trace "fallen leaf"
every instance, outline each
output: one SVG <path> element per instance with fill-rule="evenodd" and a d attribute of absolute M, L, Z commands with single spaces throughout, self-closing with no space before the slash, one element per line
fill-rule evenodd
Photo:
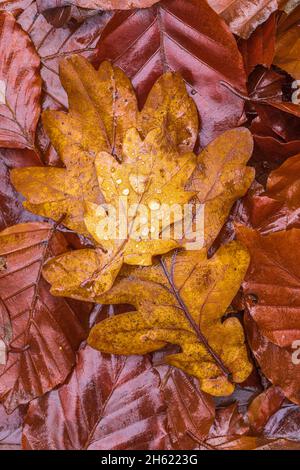
<path fill-rule="evenodd" d="M 0 13 L 0 42 L 1 48 L 4 52 L 1 54 L 0 65 L 1 69 L 0 76 L 0 143 L 1 147 L 19 148 L 34 148 L 35 131 L 40 112 L 41 82 L 39 69 L 40 65 L 40 60 L 28 35 L 24 32 L 11 13 L 2 11 Z"/>
<path fill-rule="evenodd" d="M 166 356 L 166 362 L 181 369 L 198 378 L 201 390 L 214 395 L 229 395 L 234 389 L 234 382 L 243 382 L 251 372 L 252 367 L 248 360 L 241 324 L 236 318 L 229 318 L 222 321 L 222 316 L 236 293 L 248 266 L 248 253 L 238 244 L 234 242 L 220 248 L 213 258 L 207 260 L 205 248 L 201 251 L 189 251 L 177 252 L 151 267 L 139 268 L 129 268 L 120 279 L 116 281 L 112 289 L 96 300 L 103 303 L 124 303 L 136 306 L 137 311 L 123 314 L 104 320 L 92 329 L 88 341 L 90 345 L 104 352 L 118 354 L 144 354 L 159 349 L 167 343 L 180 345 L 182 353 Z M 55 290 L 55 279 L 59 274 L 46 267 L 44 274 Z"/>
<path fill-rule="evenodd" d="M 145 8 L 150 7 L 154 4 L 160 0 L 72 0 L 72 4 L 76 5 L 78 7 L 87 9 L 106 10 L 128 10 L 138 8 Z M 43 11 L 59 7 L 70 5 L 70 0 L 38 0 L 39 11 Z"/>
<path fill-rule="evenodd" d="M 120 67 L 131 78 L 142 106 L 150 90 L 158 77 L 166 71 L 180 72 L 197 106 L 201 121 L 200 140 L 201 145 L 205 146 L 219 134 L 239 124 L 243 111 L 243 101 L 222 85 L 221 81 L 225 81 L 243 93 L 246 93 L 245 76 L 242 60 L 233 37 L 223 22 L 207 4 L 205 0 L 163 0 L 149 9 L 132 12 L 117 12 L 105 28 L 98 44 L 98 63 L 106 59 L 111 60 L 113 64 Z"/>
<path fill-rule="evenodd" d="M 205 246 L 210 247 L 224 224 L 235 201 L 246 193 L 254 178 L 254 169 L 246 166 L 247 162 L 252 154 L 253 146 L 253 140 L 249 131 L 245 128 L 237 128 L 225 132 L 211 143 L 202 151 L 198 157 L 198 165 L 186 187 L 190 190 L 197 192 L 197 202 L 204 205 L 204 242 Z"/>
<path fill-rule="evenodd" d="M 172 445 L 172 450 L 183 449 L 194 449 L 195 443 L 204 441 L 207 437 L 215 416 L 215 406 L 212 398 L 200 390 L 196 379 L 190 377 L 182 371 L 166 365 L 161 365 L 157 368 L 161 377 L 161 389 L 164 395 L 165 402 L 168 404 L 167 410 L 168 424 L 168 428 Z"/>
<path fill-rule="evenodd" d="M 250 325 L 250 346 L 265 376 L 275 385 L 280 386 L 287 397 L 296 403 L 300 403 L 299 390 L 298 386 L 300 370 L 300 365 L 293 361 L 293 342 L 300 339 L 300 327 L 297 314 L 299 307 L 299 298 L 298 294 L 299 282 L 299 266 L 296 252 L 300 239 L 300 229 L 294 229 L 272 233 L 265 236 L 260 235 L 257 231 L 239 225 L 237 232 L 238 238 L 249 250 L 251 257 L 251 263 L 243 285 L 244 294 L 247 302 L 247 308 L 254 324 L 253 326 L 249 320 L 245 327 L 248 332 L 247 324 Z"/>
<path fill-rule="evenodd" d="M 246 71 L 248 75 L 252 72 L 257 65 L 263 65 L 268 68 L 270 68 L 273 62 L 275 51 L 276 24 L 277 22 L 276 13 L 273 13 L 266 22 L 257 27 L 252 33 L 248 39 L 241 39 L 238 43 L 239 49 L 243 57 Z"/>
<path fill-rule="evenodd" d="M 300 25 L 295 25 L 283 32 L 277 37 L 274 64 L 287 72 L 294 78 L 297 80 L 300 79 L 300 62 L 299 58 L 300 44 Z"/>
<path fill-rule="evenodd" d="M 293 228 L 300 228 L 299 206 L 300 194 L 299 182 L 297 176 L 300 163 L 300 154 L 289 158 L 277 169 L 271 172 L 266 185 L 266 189 L 260 186 L 250 191 L 244 199 L 240 202 L 239 213 L 236 219 L 242 223 L 258 230 L 261 234 L 265 235 L 270 233 Z"/>
<path fill-rule="evenodd" d="M 123 263 L 146 265 L 151 264 L 152 256 L 165 253 L 179 245 L 172 236 L 163 238 L 158 235 L 174 222 L 179 222 L 184 216 L 171 215 L 169 219 L 163 212 L 165 205 L 183 207 L 195 194 L 184 189 L 185 182 L 195 168 L 196 156 L 187 150 L 194 146 L 193 132 L 196 139 L 197 119 L 195 108 L 187 94 L 180 78 L 169 73 L 159 79 L 150 94 L 142 112 L 138 113 L 135 97 L 129 81 L 121 71 L 104 62 L 96 72 L 84 58 L 75 57 L 62 63 L 62 78 L 69 95 L 70 110 L 68 114 L 56 111 L 47 111 L 44 115 L 44 125 L 67 169 L 46 167 L 14 169 L 11 173 L 12 183 L 29 199 L 23 205 L 32 212 L 58 220 L 64 215 L 64 225 L 85 235 L 91 235 L 100 247 L 97 251 L 87 250 L 62 256 L 56 262 L 70 267 L 71 262 L 81 265 L 83 257 L 89 256 L 90 268 L 94 267 L 94 272 L 84 282 L 94 286 L 94 296 L 110 288 Z M 103 203 L 112 205 L 118 211 L 118 217 L 126 220 L 128 230 L 113 236 L 103 225 L 110 220 L 104 209 Z M 147 214 L 141 214 L 141 206 L 146 207 Z M 131 216 L 126 207 L 135 207 Z M 146 137 L 143 141 L 135 127 Z M 140 234 L 138 238 L 132 235 L 133 231 Z M 157 236 L 151 237 L 153 227 Z M 187 139 L 184 125 L 189 130 Z M 122 165 L 118 160 L 122 157 Z"/>
<path fill-rule="evenodd" d="M 247 414 L 251 430 L 258 434 L 262 432 L 270 417 L 280 409 L 282 404 L 284 400 L 284 395 L 280 387 L 271 386 L 266 390 L 253 399 L 249 407 Z"/>
<path fill-rule="evenodd" d="M 23 435 L 23 448 L 34 450 L 107 450 L 129 450 L 166 449 L 168 445 L 168 434 L 165 410 L 166 405 L 159 387 L 160 381 L 159 376 L 146 357 L 127 357 L 102 355 L 86 345 L 79 353 L 76 366 L 68 380 L 63 386 L 38 399 L 31 402 L 25 420 Z M 57 423 L 53 427 L 53 420 Z"/>
<path fill-rule="evenodd" d="M 271 438 L 292 439 L 299 442 L 300 418 L 300 407 L 289 403 L 284 406 L 271 416 L 264 429 L 264 433 L 267 437 Z"/>
<path fill-rule="evenodd" d="M 221 15 L 228 25 L 233 33 L 238 35 L 246 40 L 250 35 L 258 26 L 266 21 L 272 13 L 278 9 L 278 4 L 277 0 L 255 0 L 257 1 L 249 0 L 208 0 L 209 5 L 219 14 Z"/>
<path fill-rule="evenodd" d="M 4 409 L 3 405 L 0 405 L 0 450 L 20 450 L 21 444 L 22 427 L 24 416 L 24 410 L 19 409 L 15 410 L 12 414 L 8 415 Z"/>
<path fill-rule="evenodd" d="M 62 299 L 56 299 L 51 296 L 47 285 L 41 276 L 41 268 L 47 254 L 57 254 L 67 248 L 61 234 L 53 233 L 53 228 L 47 224 L 35 222 L 35 223 L 20 224 L 6 229 L 0 233 L 0 256 L 5 257 L 7 269 L 0 275 L 0 337 L 6 346 L 8 355 L 6 364 L 0 364 L 0 397 L 7 411 L 12 412 L 17 406 L 45 393 L 64 381 L 75 362 L 76 350 L 86 334 L 84 319 L 90 309 L 89 304 L 70 303 Z"/>

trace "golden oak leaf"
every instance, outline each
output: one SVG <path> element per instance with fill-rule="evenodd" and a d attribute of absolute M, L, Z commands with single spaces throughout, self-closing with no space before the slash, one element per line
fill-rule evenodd
<path fill-rule="evenodd" d="M 190 180 L 186 186 L 187 189 L 197 192 L 196 202 L 205 205 L 204 214 L 204 244 L 207 248 L 212 244 L 226 220 L 235 201 L 246 193 L 254 178 L 255 170 L 246 166 L 247 162 L 251 156 L 253 148 L 253 139 L 249 130 L 245 128 L 237 128 L 225 132 L 208 145 L 198 156 L 198 164 Z"/>
<path fill-rule="evenodd" d="M 192 150 L 195 144 L 198 128 L 198 120 L 196 108 L 191 98 L 187 94 L 183 80 L 177 75 L 169 72 L 160 77 L 150 93 L 144 108 L 139 114 L 135 93 L 129 80 L 121 70 L 104 61 L 96 71 L 87 60 L 79 56 L 74 56 L 60 63 L 60 78 L 68 95 L 69 105 L 69 112 L 48 110 L 43 113 L 43 126 L 66 168 L 25 168 L 13 170 L 11 175 L 14 186 L 28 199 L 24 204 L 27 209 L 37 214 L 58 220 L 64 215 L 64 225 L 76 231 L 88 236 L 84 222 L 85 202 L 99 204 L 105 201 L 98 184 L 94 166 L 95 158 L 100 152 L 108 152 L 118 160 L 122 160 L 122 144 L 127 131 L 131 128 L 137 128 L 143 138 L 154 128 L 163 128 L 168 138 L 169 144 L 182 153 Z"/>
<path fill-rule="evenodd" d="M 101 303 L 127 303 L 135 306 L 136 311 L 122 314 L 107 319 L 101 322 L 92 329 L 88 341 L 91 346 L 103 352 L 117 354 L 144 354 L 159 349 L 167 343 L 177 344 L 182 348 L 180 353 L 167 356 L 167 363 L 180 368 L 199 379 L 202 390 L 214 395 L 229 395 L 234 389 L 233 382 L 242 382 L 249 376 L 252 367 L 248 359 L 244 339 L 243 329 L 237 318 L 228 318 L 223 321 L 223 315 L 237 292 L 243 279 L 249 263 L 248 252 L 236 241 L 221 247 L 211 259 L 207 259 L 206 250 L 196 251 L 176 251 L 149 267 L 124 267 L 113 288 L 95 300 Z M 46 268 L 46 278 L 51 283 L 57 283 L 54 272 Z"/>
<path fill-rule="evenodd" d="M 152 256 L 166 253 L 178 246 L 178 242 L 171 237 L 160 237 L 160 233 L 173 223 L 183 217 L 183 211 L 173 214 L 168 218 L 165 213 L 169 206 L 176 205 L 180 208 L 189 201 L 194 194 L 184 189 L 186 179 L 194 169 L 197 157 L 191 152 L 180 156 L 169 146 L 164 133 L 157 129 L 151 131 L 143 141 L 137 130 L 131 129 L 126 134 L 123 145 L 123 160 L 121 164 L 115 160 L 111 154 L 100 152 L 95 159 L 95 169 L 99 186 L 105 200 L 105 204 L 86 203 L 85 222 L 87 229 L 99 246 L 94 252 L 83 250 L 84 254 L 89 253 L 90 263 L 83 263 L 77 259 L 83 255 L 80 249 L 73 254 L 66 253 L 49 261 L 47 268 L 56 272 L 62 268 L 67 272 L 74 273 L 74 266 L 77 261 L 80 272 L 88 274 L 81 278 L 79 284 L 75 284 L 75 290 L 86 286 L 91 298 L 110 288 L 123 263 L 142 265 L 152 265 Z M 60 284 L 72 284 L 74 278 L 71 273 L 70 278 L 59 276 Z M 68 286 L 68 295 L 72 294 Z M 112 217 L 111 209 L 115 210 Z"/>

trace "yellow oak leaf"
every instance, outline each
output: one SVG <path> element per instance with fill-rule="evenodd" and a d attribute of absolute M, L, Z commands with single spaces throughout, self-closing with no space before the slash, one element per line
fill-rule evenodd
<path fill-rule="evenodd" d="M 204 244 L 208 249 L 215 239 L 226 220 L 235 201 L 246 193 L 254 178 L 255 172 L 254 168 L 246 166 L 253 150 L 253 139 L 249 130 L 245 128 L 236 128 L 225 132 L 208 145 L 198 156 L 198 164 L 190 180 L 186 186 L 187 189 L 197 192 L 196 202 L 205 205 L 204 214 Z"/>
<path fill-rule="evenodd" d="M 95 171 L 99 187 L 106 203 L 98 205 L 87 201 L 84 219 L 87 229 L 97 243 L 98 249 L 93 252 L 89 250 L 81 250 L 64 254 L 57 259 L 50 260 L 45 269 L 50 269 L 58 274 L 61 269 L 65 272 L 70 272 L 70 276 L 59 275 L 60 289 L 64 284 L 70 296 L 85 287 L 91 298 L 110 288 L 123 263 L 142 265 L 151 265 L 153 256 L 166 253 L 178 246 L 178 241 L 170 236 L 164 238 L 159 235 L 174 222 L 179 221 L 183 216 L 183 207 L 195 194 L 184 189 L 186 178 L 190 176 L 195 168 L 196 156 L 190 152 L 180 156 L 174 149 L 169 147 L 165 134 L 158 129 L 151 130 L 143 141 L 136 129 L 130 129 L 126 134 L 123 145 L 123 163 L 117 162 L 110 153 L 100 152 L 95 159 Z M 89 264 L 78 259 L 83 253 L 88 256 Z M 166 210 L 174 205 L 178 210 L 166 215 Z M 79 268 L 80 276 L 75 275 Z M 74 276 L 80 279 L 74 282 Z"/>
<path fill-rule="evenodd" d="M 64 224 L 71 229 L 83 234 L 89 235 L 84 222 L 85 202 L 99 204 L 104 201 L 97 180 L 94 164 L 96 156 L 101 152 L 107 152 L 121 162 L 123 141 L 127 131 L 131 128 L 136 128 L 144 139 L 151 129 L 162 128 L 168 137 L 169 145 L 174 147 L 175 152 L 184 153 L 194 148 L 198 130 L 198 119 L 196 107 L 191 98 L 187 94 L 183 80 L 178 75 L 169 72 L 160 77 L 151 91 L 143 110 L 139 113 L 136 96 L 130 81 L 123 72 L 105 60 L 96 71 L 85 58 L 76 55 L 60 63 L 60 76 L 62 84 L 68 94 L 69 112 L 46 110 L 43 114 L 43 125 L 62 161 L 66 168 L 24 168 L 12 170 L 11 176 L 13 184 L 26 198 L 24 205 L 27 209 L 39 215 L 58 220 L 64 215 Z"/>
<path fill-rule="evenodd" d="M 246 250 L 236 241 L 221 247 L 211 259 L 207 259 L 206 250 L 194 251 L 175 251 L 149 267 L 124 267 L 114 285 L 109 291 L 95 299 L 99 303 L 109 304 L 114 303 L 124 303 L 133 305 L 137 311 L 117 315 L 101 322 L 92 329 L 88 341 L 91 346 L 106 353 L 121 354 L 144 354 L 159 349 L 167 343 L 175 344 L 181 347 L 181 352 L 167 356 L 167 362 L 171 365 L 178 367 L 199 379 L 202 390 L 214 395 L 227 395 L 232 393 L 235 384 L 244 381 L 250 373 L 252 368 L 247 356 L 243 329 L 237 318 L 223 318 L 227 309 L 238 290 L 246 272 L 249 262 L 249 256 Z M 50 283 L 55 282 L 54 272 L 46 270 L 46 277 Z"/>

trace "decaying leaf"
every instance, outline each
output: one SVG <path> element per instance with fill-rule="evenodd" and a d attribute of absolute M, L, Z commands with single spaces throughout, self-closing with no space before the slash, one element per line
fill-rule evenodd
<path fill-rule="evenodd" d="M 242 59 L 235 40 L 222 19 L 211 9 L 205 0 L 162 0 L 148 9 L 131 12 L 116 12 L 104 29 L 98 44 L 97 57 L 99 62 L 107 59 L 124 70 L 131 79 L 141 103 L 144 103 L 149 92 L 158 77 L 166 71 L 175 71 L 181 74 L 197 106 L 201 121 L 200 138 L 200 146 L 205 146 L 221 133 L 238 125 L 243 117 L 243 101 L 224 86 L 222 82 L 226 82 L 246 94 L 246 79 Z"/>
<path fill-rule="evenodd" d="M 168 447 L 168 435 L 165 409 L 166 405 L 161 391 L 159 375 L 152 366 L 148 358 L 142 357 L 127 357 L 102 355 L 87 346 L 80 351 L 76 367 L 65 385 L 41 398 L 31 402 L 25 421 L 23 437 L 23 448 L 34 450 L 102 450 L 111 449 L 120 450 L 163 449 Z M 53 419 L 57 425 L 53 427 Z"/>
<path fill-rule="evenodd" d="M 199 379 L 201 389 L 213 395 L 229 395 L 235 388 L 230 378 L 232 373 L 233 382 L 242 382 L 250 373 L 252 367 L 247 358 L 242 327 L 236 318 L 222 319 L 224 313 L 237 291 L 247 269 L 249 260 L 247 252 L 236 242 L 221 247 L 211 260 L 207 260 L 205 248 L 201 251 L 188 251 L 176 252 L 151 267 L 139 268 L 135 267 L 127 268 L 111 290 L 96 300 L 103 303 L 124 303 L 134 305 L 138 311 L 118 315 L 103 321 L 93 328 L 88 339 L 90 345 L 104 352 L 122 354 L 144 354 L 159 349 L 167 343 L 180 345 L 182 352 L 178 354 L 167 355 L 166 362 L 180 368 Z M 52 271 L 50 267 L 45 269 L 45 276 L 51 284 L 54 294 L 59 271 Z M 80 297 L 79 289 L 74 296 Z"/>
<path fill-rule="evenodd" d="M 209 247 L 215 239 L 228 216 L 232 206 L 236 200 L 244 195 L 253 181 L 255 172 L 253 168 L 245 166 L 252 153 L 253 147 L 253 140 L 250 132 L 244 128 L 238 128 L 227 131 L 217 138 L 202 151 L 198 157 L 198 167 L 193 173 L 189 183 L 186 185 L 187 189 L 197 192 L 197 202 L 205 205 L 204 212 L 204 242 L 205 246 Z"/>
<path fill-rule="evenodd" d="M 110 288 L 123 263 L 146 265 L 151 264 L 153 255 L 165 253 L 178 246 L 177 240 L 159 237 L 159 233 L 180 219 L 175 216 L 168 220 L 163 212 L 165 204 L 183 206 L 195 194 L 184 189 L 185 182 L 195 168 L 196 158 L 194 154 L 186 151 L 193 148 L 197 130 L 197 116 L 195 108 L 179 76 L 169 73 L 159 79 L 150 94 L 142 112 L 138 112 L 136 100 L 131 84 L 121 71 L 104 61 L 97 72 L 84 58 L 76 57 L 62 63 L 62 79 L 69 96 L 70 110 L 68 114 L 58 111 L 48 111 L 44 113 L 44 126 L 67 168 L 25 168 L 13 170 L 11 175 L 14 184 L 28 199 L 24 206 L 33 212 L 58 220 L 63 216 L 65 225 L 86 235 L 91 235 L 100 247 L 95 251 L 90 250 L 60 257 L 56 262 L 72 269 L 69 263 L 80 263 L 87 253 L 89 268 L 94 268 L 94 272 L 82 281 L 87 285 L 92 285 L 95 296 Z M 125 218 L 128 229 L 113 236 L 99 226 L 110 220 L 105 208 L 109 203 L 118 211 L 118 219 Z M 140 214 L 141 205 L 147 208 L 147 214 Z M 133 230 L 140 232 L 138 237 L 132 237 Z M 131 215 L 126 209 L 130 207 L 134 209 Z M 155 229 L 156 237 L 150 235 Z"/>
<path fill-rule="evenodd" d="M 278 9 L 278 1 L 276 0 L 208 0 L 209 5 L 218 13 L 221 15 L 229 26 L 232 32 L 246 39 L 247 39 L 254 30 L 261 24 L 267 20 L 272 13 Z"/>
<path fill-rule="evenodd" d="M 75 362 L 76 351 L 80 343 L 86 335 L 84 320 L 90 308 L 89 304 L 72 304 L 63 299 L 56 299 L 51 296 L 47 285 L 41 275 L 41 269 L 46 256 L 58 254 L 66 249 L 66 244 L 61 234 L 53 233 L 53 228 L 48 223 L 34 223 L 20 224 L 3 230 L 0 234 L 0 256 L 5 257 L 6 263 L 6 269 L 0 273 L 0 340 L 6 344 L 7 360 L 0 363 L 0 397 L 7 411 L 12 412 L 19 404 L 26 403 L 34 398 L 43 394 L 65 380 Z"/>
<path fill-rule="evenodd" d="M 39 7 L 39 11 L 45 11 L 49 9 L 70 5 L 70 4 L 75 5 L 80 8 L 100 10 L 126 10 L 138 8 L 145 8 L 150 7 L 154 4 L 160 0 L 71 0 L 38 0 Z"/>
<path fill-rule="evenodd" d="M 1 147 L 19 148 L 33 148 L 34 144 L 35 130 L 40 113 L 41 79 L 39 71 L 40 64 L 40 60 L 28 35 L 24 32 L 11 13 L 0 10 L 0 47 L 2 52 L 0 59 L 0 143 Z"/>
<path fill-rule="evenodd" d="M 249 333 L 250 344 L 254 354 L 263 372 L 272 383 L 281 387 L 287 397 L 296 403 L 300 403 L 299 387 L 300 365 L 297 356 L 297 345 L 294 341 L 299 341 L 300 334 L 299 313 L 299 267 L 297 250 L 300 245 L 300 229 L 294 229 L 272 233 L 263 237 L 256 231 L 246 227 L 238 226 L 238 237 L 249 250 L 251 257 L 251 263 L 243 285 L 248 310 L 254 325 L 248 320 L 245 326 Z"/>

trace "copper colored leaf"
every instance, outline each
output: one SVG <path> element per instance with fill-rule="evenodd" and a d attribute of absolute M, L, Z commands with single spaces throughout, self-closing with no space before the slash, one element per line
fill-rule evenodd
<path fill-rule="evenodd" d="M 20 404 L 25 403 L 53 388 L 65 380 L 75 361 L 76 351 L 80 343 L 85 336 L 84 319 L 89 309 L 89 305 L 71 304 L 62 299 L 53 298 L 49 292 L 48 286 L 41 276 L 41 268 L 46 256 L 64 251 L 66 246 L 62 236 L 53 232 L 53 228 L 47 224 L 37 222 L 17 225 L 6 229 L 0 233 L 0 255 L 5 259 L 6 269 L 1 271 L 0 282 L 0 333 L 1 341 L 5 344 L 6 354 L 0 364 L 0 396 L 6 409 L 10 412 Z M 80 313 L 82 318 L 82 324 L 77 318 Z"/>
<path fill-rule="evenodd" d="M 193 449 L 198 441 L 204 441 L 207 437 L 215 415 L 215 408 L 213 398 L 201 391 L 197 382 L 194 378 L 190 377 L 180 370 L 164 365 L 162 365 L 157 368 L 161 376 L 161 389 L 164 395 L 164 399 L 168 405 L 167 409 L 168 427 L 173 449 Z"/>
<path fill-rule="evenodd" d="M 241 39 L 238 44 L 243 57 L 246 71 L 248 75 L 252 72 L 257 65 L 263 65 L 268 68 L 270 68 L 273 62 L 275 51 L 276 23 L 276 15 L 274 12 L 267 21 L 255 29 L 255 30 L 248 39 Z"/>
<path fill-rule="evenodd" d="M 75 369 L 65 385 L 34 401 L 30 404 L 26 418 L 23 436 L 23 448 L 37 450 L 109 450 L 165 449 L 168 444 L 168 439 L 165 409 L 165 404 L 162 393 L 159 388 L 160 382 L 158 373 L 154 370 L 147 358 L 137 357 L 105 356 L 87 346 L 80 351 Z"/>
<path fill-rule="evenodd" d="M 250 325 L 251 332 L 250 345 L 257 360 L 263 372 L 272 383 L 281 387 L 287 397 L 296 403 L 300 402 L 298 382 L 299 383 L 300 366 L 293 358 L 293 342 L 299 339 L 300 331 L 299 314 L 299 266 L 297 252 L 300 241 L 300 229 L 294 229 L 274 233 L 264 236 L 255 231 L 245 227 L 239 226 L 238 231 L 238 237 L 247 247 L 251 255 L 251 263 L 243 287 L 247 302 L 249 313 L 256 325 Z"/>
<path fill-rule="evenodd" d="M 98 62 L 108 58 L 130 77 L 139 97 L 140 104 L 144 103 L 148 93 L 157 78 L 165 71 L 177 71 L 181 73 L 197 106 L 201 120 L 200 144 L 205 145 L 222 132 L 237 125 L 242 115 L 243 101 L 222 85 L 221 81 L 225 81 L 245 93 L 245 75 L 241 58 L 235 40 L 224 24 L 208 5 L 205 0 L 163 0 L 149 9 L 132 12 L 120 12 L 115 14 L 104 30 L 98 45 Z"/>
<path fill-rule="evenodd" d="M 11 13 L 0 11 L 0 46 L 2 51 L 0 61 L 0 144 L 2 147 L 21 148 L 32 148 L 34 145 L 35 131 L 40 112 L 41 80 L 39 70 L 40 64 L 40 60 L 29 37 L 15 20 Z"/>
<path fill-rule="evenodd" d="M 253 193 L 249 193 L 242 206 L 243 216 L 247 224 L 258 230 L 263 234 L 267 234 L 272 232 L 294 228 L 300 228 L 300 216 L 299 212 L 300 200 L 300 195 L 299 180 L 298 176 L 300 163 L 300 154 L 293 157 L 289 158 L 278 168 L 271 173 L 267 181 L 266 190 L 260 189 Z"/>
<path fill-rule="evenodd" d="M 277 10 L 278 6 L 277 0 L 208 0 L 209 5 L 219 14 L 220 14 L 229 26 L 232 32 L 246 39 L 247 39 L 254 30 L 261 24 L 266 21 L 273 12 Z"/>
<path fill-rule="evenodd" d="M 41 74 L 43 81 L 43 109 L 50 107 L 55 108 L 67 108 L 68 104 L 67 94 L 61 84 L 59 76 L 59 62 L 63 59 L 75 54 L 82 54 L 85 58 L 89 58 L 93 56 L 96 44 L 104 27 L 111 16 L 111 13 L 100 13 L 90 18 L 88 18 L 82 23 L 66 25 L 62 28 L 57 29 L 47 22 L 43 15 L 38 12 L 36 2 L 32 2 L 30 6 L 18 17 L 18 21 L 21 25 L 23 29 L 29 33 L 33 43 L 41 59 Z"/>
<path fill-rule="evenodd" d="M 202 390 L 213 395 L 229 395 L 234 389 L 234 383 L 244 381 L 253 369 L 247 357 L 242 327 L 236 318 L 229 318 L 222 322 L 222 316 L 236 293 L 243 278 L 248 265 L 248 253 L 238 244 L 234 242 L 219 249 L 212 259 L 207 260 L 205 249 L 197 251 L 176 252 L 160 262 L 145 268 L 129 268 L 107 293 L 99 297 L 98 301 L 105 303 L 124 303 L 134 305 L 138 311 L 122 314 L 102 321 L 92 329 L 88 340 L 90 345 L 104 352 L 123 354 L 144 354 L 161 348 L 166 343 L 176 344 L 182 348 L 180 353 L 166 356 L 166 362 L 198 378 Z M 45 276 L 52 283 L 57 275 L 46 268 Z"/>
<path fill-rule="evenodd" d="M 128 10 L 136 8 L 144 8 L 151 7 L 153 4 L 158 2 L 160 0 L 38 0 L 39 11 L 43 11 L 59 7 L 70 5 L 74 5 L 78 7 L 87 9 L 104 10 Z"/>
<path fill-rule="evenodd" d="M 279 410 L 284 400 L 284 395 L 280 387 L 271 386 L 266 390 L 256 397 L 254 399 L 251 403 L 248 410 L 247 414 L 248 418 L 252 431 L 259 433 L 263 430 L 270 417 L 277 411 Z"/>

